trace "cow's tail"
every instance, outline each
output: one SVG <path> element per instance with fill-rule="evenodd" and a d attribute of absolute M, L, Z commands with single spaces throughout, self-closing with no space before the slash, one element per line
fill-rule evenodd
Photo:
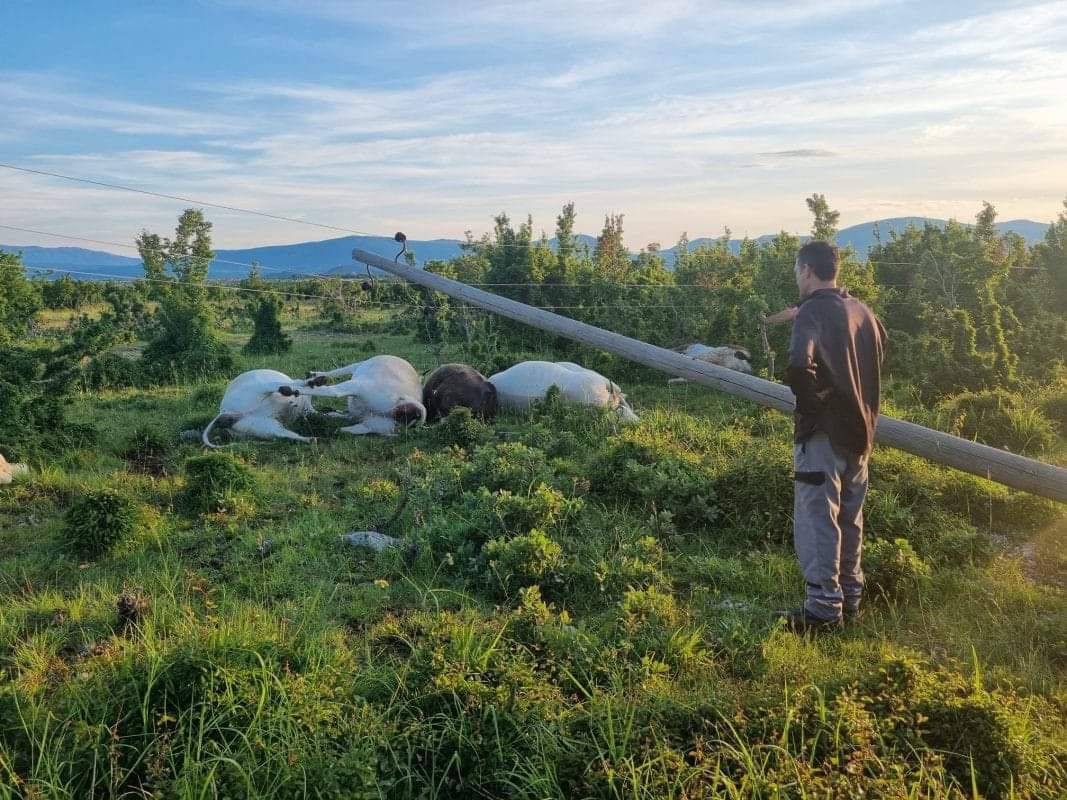
<path fill-rule="evenodd" d="M 209 435 L 213 427 L 220 422 L 224 425 L 231 425 L 239 419 L 241 415 L 232 413 L 221 413 L 211 420 L 204 430 L 201 437 L 203 445 L 212 449 L 218 449 L 222 445 L 215 445 L 209 440 Z"/>

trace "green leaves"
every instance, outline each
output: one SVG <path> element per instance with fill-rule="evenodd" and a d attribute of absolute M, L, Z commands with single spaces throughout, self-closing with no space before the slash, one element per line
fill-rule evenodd
<path fill-rule="evenodd" d="M 112 489 L 86 491 L 67 512 L 64 522 L 63 537 L 69 550 L 82 557 L 96 557 L 105 553 L 118 543 L 133 536 L 143 522 L 143 512 L 133 500 Z"/>

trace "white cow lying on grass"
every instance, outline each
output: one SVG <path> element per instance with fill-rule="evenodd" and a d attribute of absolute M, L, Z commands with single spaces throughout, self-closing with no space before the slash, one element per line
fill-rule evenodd
<path fill-rule="evenodd" d="M 235 434 L 262 439 L 283 438 L 304 442 L 315 441 L 285 428 L 283 423 L 314 412 L 310 398 L 305 394 L 305 381 L 294 380 L 283 373 L 267 369 L 256 369 L 241 374 L 229 384 L 220 404 L 220 412 L 206 427 L 201 436 L 204 446 L 215 448 L 208 438 L 214 426 L 228 427 Z"/>
<path fill-rule="evenodd" d="M 10 484 L 15 476 L 28 472 L 27 465 L 19 463 L 8 463 L 2 454 L 0 455 L 0 485 L 6 484 Z"/>
<path fill-rule="evenodd" d="M 695 343 L 682 348 L 678 348 L 674 351 L 691 358 L 747 374 L 752 374 L 751 355 L 747 349 L 732 345 L 711 347 L 700 343 Z M 678 377 L 670 379 L 668 383 L 683 383 L 687 382 L 685 378 Z"/>
<path fill-rule="evenodd" d="M 396 435 L 400 429 L 409 425 L 426 423 L 426 410 L 422 400 L 422 388 L 417 371 L 406 361 L 393 355 L 381 355 L 328 372 L 313 373 L 302 392 L 310 396 L 346 398 L 349 415 L 357 423 L 339 430 L 356 435 L 377 434 L 388 436 Z M 349 380 L 330 386 L 324 385 L 327 380 L 349 376 Z"/>
<path fill-rule="evenodd" d="M 553 385 L 560 387 L 561 397 L 566 401 L 576 404 L 613 409 L 622 422 L 635 423 L 640 420 L 629 405 L 620 387 L 599 373 L 570 362 L 527 361 L 519 363 L 487 379 L 496 387 L 498 402 L 505 409 L 526 411 L 534 401 L 543 399 Z"/>

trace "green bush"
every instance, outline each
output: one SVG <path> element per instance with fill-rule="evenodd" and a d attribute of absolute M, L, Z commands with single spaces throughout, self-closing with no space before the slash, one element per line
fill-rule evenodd
<path fill-rule="evenodd" d="M 547 595 L 551 595 L 563 565 L 562 547 L 543 531 L 535 529 L 526 534 L 509 539 L 495 539 L 486 544 L 485 553 L 487 564 L 486 578 L 491 587 L 499 587 L 502 594 L 506 596 L 518 588 L 536 585 Z"/>
<path fill-rule="evenodd" d="M 862 562 L 868 592 L 890 598 L 900 598 L 905 599 L 929 577 L 930 571 L 929 567 L 918 555 L 907 540 L 898 538 L 893 540 L 873 539 L 865 543 Z"/>
<path fill-rule="evenodd" d="M 152 383 L 167 383 L 179 380 L 192 380 L 228 374 L 233 371 L 235 361 L 232 353 L 213 331 L 211 314 L 205 305 L 176 293 L 163 299 L 154 319 L 154 336 L 143 351 L 141 365 L 145 381 Z"/>
<path fill-rule="evenodd" d="M 271 295 L 263 295 L 253 309 L 254 328 L 253 335 L 243 348 L 243 352 L 250 355 L 278 354 L 288 352 L 292 346 L 292 339 L 282 331 L 281 323 L 278 317 L 282 307 L 281 301 Z"/>
<path fill-rule="evenodd" d="M 460 510 L 471 522 L 472 536 L 524 534 L 535 528 L 552 529 L 562 522 L 575 516 L 583 507 L 583 500 L 576 498 L 568 498 L 558 490 L 541 483 L 535 489 L 518 495 L 507 490 L 490 491 L 484 487 L 464 494 Z"/>
<path fill-rule="evenodd" d="M 629 502 L 637 501 L 645 511 L 669 511 L 677 525 L 688 527 L 705 527 L 716 521 L 720 515 L 715 488 L 716 477 L 714 471 L 698 456 L 679 447 L 663 435 L 638 429 L 630 430 L 593 459 L 588 472 L 592 490 L 597 494 Z"/>
<path fill-rule="evenodd" d="M 429 430 L 431 438 L 440 445 L 448 447 L 454 446 L 469 450 L 475 446 L 486 442 L 492 437 L 492 429 L 482 421 L 472 414 L 471 409 L 463 406 L 457 406 L 452 408 L 447 417 Z"/>
<path fill-rule="evenodd" d="M 988 691 L 954 671 L 931 668 L 908 657 L 885 658 L 857 681 L 823 692 L 812 687 L 749 709 L 750 724 L 739 737 L 748 749 L 760 742 L 773 744 L 776 751 L 762 767 L 769 776 L 801 781 L 807 790 L 829 797 L 911 797 L 1060 798 L 1067 753 L 1049 737 L 1046 729 L 1056 713 L 1038 698 L 1020 699 L 1010 692 Z M 928 790 L 915 796 L 914 788 L 924 784 Z"/>
<path fill-rule="evenodd" d="M 463 483 L 467 488 L 484 487 L 490 491 L 505 490 L 522 495 L 541 483 L 552 484 L 554 476 L 543 451 L 517 442 L 493 443 L 476 448 L 463 476 Z"/>
<path fill-rule="evenodd" d="M 140 385 L 144 381 L 140 363 L 135 360 L 113 352 L 106 352 L 90 360 L 83 370 L 83 382 L 87 389 L 96 390 L 114 388 L 126 388 Z"/>
<path fill-rule="evenodd" d="M 117 544 L 130 539 L 142 528 L 144 521 L 143 510 L 131 499 L 111 489 L 85 491 L 71 507 L 64 517 L 63 536 L 66 547 L 77 555 L 84 557 L 96 557 L 104 554 Z"/>
<path fill-rule="evenodd" d="M 1054 443 L 1056 436 L 1052 425 L 1039 410 L 1027 408 L 1023 400 L 1019 395 L 1000 389 L 962 393 L 946 400 L 940 406 L 941 411 L 948 416 L 953 432 L 957 435 L 993 446 L 1021 453 L 1028 452 L 1035 453 L 1045 451 Z"/>
<path fill-rule="evenodd" d="M 1067 389 L 1062 389 L 1046 395 L 1040 403 L 1039 408 L 1043 415 L 1058 426 L 1060 435 L 1067 438 Z"/>
<path fill-rule="evenodd" d="M 258 482 L 249 467 L 228 453 L 209 453 L 187 459 L 185 465 L 186 484 L 179 497 L 179 504 L 187 510 L 196 513 L 232 512 L 255 502 Z"/>
<path fill-rule="evenodd" d="M 792 520 L 794 490 L 791 446 L 785 442 L 771 439 L 749 438 L 744 446 L 728 454 L 723 465 L 716 468 L 711 487 L 725 523 L 744 531 L 749 538 L 761 542 L 787 543 L 792 541 Z"/>
<path fill-rule="evenodd" d="M 97 437 L 91 425 L 71 423 L 66 418 L 66 407 L 78 373 L 77 354 L 39 348 L 8 346 L 0 348 L 0 439 L 7 457 L 15 461 L 27 460 L 41 452 L 55 454 L 91 444 Z"/>
<path fill-rule="evenodd" d="M 1023 492 L 1013 491 L 1004 486 L 982 478 L 941 466 L 902 451 L 885 448 L 875 448 L 870 461 L 870 479 L 873 492 L 894 492 L 898 506 L 908 509 L 918 529 L 925 530 L 927 525 L 942 521 L 945 514 L 957 515 L 984 530 L 991 526 L 1005 530 L 1026 531 L 1040 529 L 1059 517 L 1063 508 L 1054 502 Z"/>

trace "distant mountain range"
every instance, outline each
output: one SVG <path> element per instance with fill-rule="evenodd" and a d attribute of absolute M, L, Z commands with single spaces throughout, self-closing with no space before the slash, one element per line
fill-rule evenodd
<path fill-rule="evenodd" d="M 260 263 L 265 278 L 328 274 L 335 275 L 364 273 L 366 268 L 351 261 L 351 251 L 357 247 L 392 259 L 400 246 L 390 237 L 350 236 L 329 240 L 231 250 L 218 250 L 210 269 L 210 278 L 233 279 L 246 276 L 252 261 Z M 141 259 L 81 248 L 0 245 L 0 251 L 21 252 L 23 261 L 32 274 L 55 277 L 67 273 L 79 278 L 136 277 L 143 275 Z M 891 231 L 903 231 L 909 225 L 921 226 L 928 223 L 944 226 L 944 220 L 921 217 L 899 217 L 856 225 L 839 231 L 837 242 L 841 247 L 850 246 L 864 258 L 876 239 L 876 230 L 884 240 Z M 420 266 L 429 260 L 446 260 L 461 255 L 460 241 L 447 239 L 408 242 Z M 1012 220 L 996 224 L 999 231 L 1017 233 L 1030 245 L 1044 238 L 1048 224 L 1025 220 Z M 675 247 L 660 250 L 669 268 L 674 266 Z M 691 239 L 689 249 L 716 242 L 715 237 Z M 596 237 L 581 234 L 576 239 L 592 248 L 596 245 Z M 739 251 L 742 239 L 730 239 L 730 247 L 735 252 Z M 756 242 L 769 241 L 774 233 L 755 238 Z"/>

